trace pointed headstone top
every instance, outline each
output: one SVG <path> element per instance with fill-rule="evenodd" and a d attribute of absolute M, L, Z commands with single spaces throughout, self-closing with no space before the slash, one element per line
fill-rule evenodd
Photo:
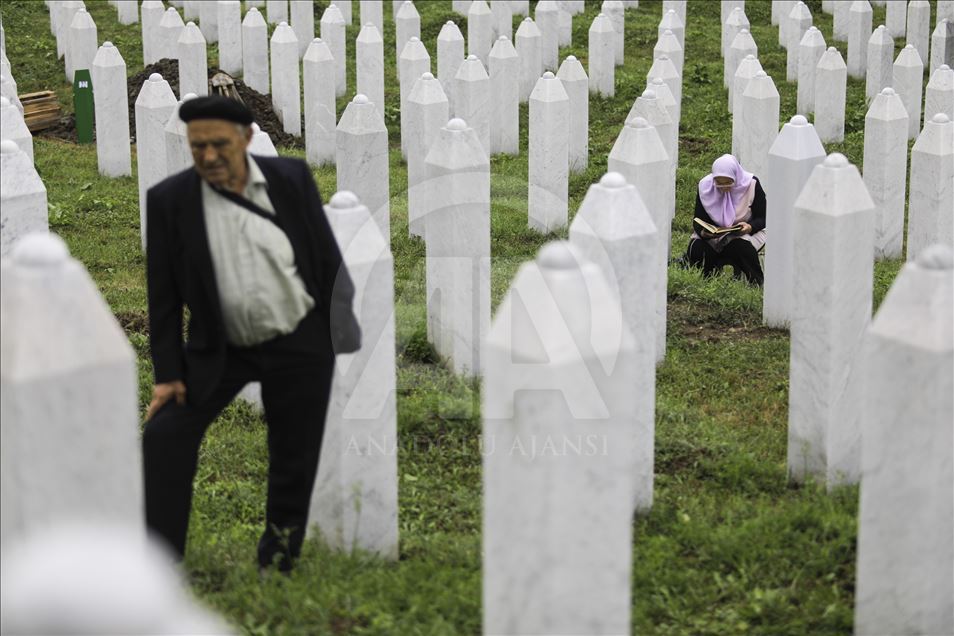
<path fill-rule="evenodd" d="M 451 118 L 446 125 L 446 129 L 457 132 L 466 130 L 468 126 L 464 120 L 460 118 Z"/>
<path fill-rule="evenodd" d="M 178 43 L 183 44 L 205 44 L 206 42 L 205 38 L 200 29 L 195 23 L 190 21 L 182 30 L 178 39 Z"/>
<path fill-rule="evenodd" d="M 334 4 L 330 4 L 323 13 L 320 19 L 320 24 L 344 24 L 345 22 L 343 15 L 338 7 Z"/>
<path fill-rule="evenodd" d="M 357 104 L 366 104 L 370 102 L 367 96 L 363 94 L 357 94 L 352 101 Z"/>
<path fill-rule="evenodd" d="M 581 257 L 575 247 L 567 241 L 552 241 L 541 248 L 536 259 L 537 263 L 541 268 L 555 270 L 564 270 L 579 269 L 579 261 Z"/>
<path fill-rule="evenodd" d="M 789 123 L 794 126 L 806 126 L 808 123 L 807 119 L 802 115 L 796 115 L 791 118 Z"/>
<path fill-rule="evenodd" d="M 342 210 L 353 209 L 360 205 L 360 201 L 356 194 L 347 190 L 342 190 L 333 194 L 328 204 L 330 207 Z"/>
<path fill-rule="evenodd" d="M 372 23 L 363 25 L 357 37 L 357 41 L 364 42 L 370 42 L 372 43 L 383 42 L 383 39 L 376 25 Z"/>
<path fill-rule="evenodd" d="M 31 233 L 18 240 L 11 252 L 11 256 L 14 264 L 20 267 L 41 268 L 62 268 L 69 259 L 69 251 L 64 241 L 57 234 Z"/>
<path fill-rule="evenodd" d="M 621 174 L 617 172 L 607 172 L 600 180 L 600 185 L 606 188 L 616 189 L 625 187 L 627 184 L 625 177 Z"/>
<path fill-rule="evenodd" d="M 924 249 L 916 258 L 916 262 L 918 266 L 924 269 L 938 271 L 954 270 L 954 251 L 950 246 L 939 244 L 934 244 Z"/>
<path fill-rule="evenodd" d="M 256 7 L 251 7 L 246 14 L 242 24 L 248 27 L 260 27 L 267 26 L 264 18 Z"/>

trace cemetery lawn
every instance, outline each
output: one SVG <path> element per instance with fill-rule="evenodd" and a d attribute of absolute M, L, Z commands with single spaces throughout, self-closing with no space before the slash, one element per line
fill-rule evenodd
<path fill-rule="evenodd" d="M 785 480 L 789 342 L 787 332 L 761 327 L 761 292 L 726 277 L 707 280 L 674 264 L 669 268 L 669 352 L 657 375 L 655 508 L 634 522 L 633 632 L 643 634 L 849 634 L 852 628 L 858 488 L 843 488 L 829 494 L 814 486 L 794 487 Z M 366 555 L 341 556 L 310 540 L 292 577 L 257 577 L 254 549 L 263 521 L 267 459 L 263 420 L 246 405 L 232 404 L 212 428 L 202 448 L 186 565 L 195 592 L 248 634 L 478 634 L 481 630 L 481 482 L 479 386 L 454 376 L 439 363 L 425 337 L 423 242 L 407 239 L 405 170 L 400 160 L 393 21 L 385 7 L 386 121 L 391 134 L 392 243 L 397 301 L 400 510 L 400 560 L 386 563 Z M 112 180 L 98 177 L 94 147 L 36 138 L 36 166 L 48 189 L 51 230 L 65 238 L 73 255 L 87 267 L 138 352 L 142 412 L 152 390 L 145 283 L 135 176 Z M 673 228 L 672 255 L 681 255 L 689 233 L 696 185 L 716 156 L 730 150 L 731 124 L 722 83 L 718 1 L 689 1 L 677 213 Z M 642 0 L 638 9 L 627 11 L 626 65 L 617 69 L 616 98 L 590 101 L 590 168 L 570 178 L 571 215 L 589 187 L 605 172 L 607 156 L 632 103 L 644 87 L 662 2 Z M 518 266 L 549 239 L 527 230 L 527 107 L 521 106 L 521 156 L 492 158 L 493 302 L 500 302 Z M 9 58 L 21 93 L 51 88 L 71 110 L 71 89 L 65 84 L 42 1 L 4 0 L 2 6 Z M 768 0 L 748 0 L 746 7 L 763 66 L 779 87 L 783 122 L 794 114 L 795 85 L 784 82 L 785 53 L 778 45 Z M 143 68 L 137 25 L 122 27 L 105 0 L 87 0 L 101 39 L 117 43 L 131 75 Z M 848 79 L 845 143 L 826 146 L 861 165 L 865 108 L 864 81 Z M 423 38 L 436 67 L 435 40 L 442 23 L 452 19 L 464 24 L 444 0 L 419 2 Z M 574 19 L 573 46 L 560 51 L 587 61 L 587 30 L 599 7 L 588 0 L 586 13 Z M 875 265 L 875 305 L 880 301 L 900 267 L 899 260 Z M 313 171 L 326 200 L 336 188 L 333 167 Z M 829 37 L 832 17 L 822 13 L 819 0 L 808 1 L 816 25 Z M 883 22 L 884 8 L 874 7 L 874 26 Z M 359 24 L 349 27 L 349 56 Z M 316 26 L 327 1 L 316 2 Z M 349 87 L 354 87 L 353 57 L 349 63 Z"/>

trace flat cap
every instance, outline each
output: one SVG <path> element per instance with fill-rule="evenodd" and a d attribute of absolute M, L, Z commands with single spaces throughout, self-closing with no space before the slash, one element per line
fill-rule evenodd
<path fill-rule="evenodd" d="M 179 117 L 184 122 L 201 119 L 217 119 L 229 121 L 244 125 L 250 125 L 254 119 L 250 110 L 239 101 L 218 95 L 199 97 L 183 102 L 179 109 Z"/>

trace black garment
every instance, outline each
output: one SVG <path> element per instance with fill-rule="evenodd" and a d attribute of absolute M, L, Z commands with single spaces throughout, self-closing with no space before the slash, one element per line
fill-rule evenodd
<path fill-rule="evenodd" d="M 762 286 L 764 281 L 764 277 L 757 251 L 751 243 L 745 240 L 734 240 L 727 243 L 721 252 L 716 252 L 706 240 L 691 238 L 687 251 L 687 259 L 690 264 L 698 267 L 702 267 L 704 276 L 708 277 L 721 270 L 726 265 L 732 266 L 736 278 L 745 278 L 749 283 Z"/>
<path fill-rule="evenodd" d="M 334 364 L 330 341 L 326 336 L 317 350 L 310 350 L 317 343 L 312 332 L 324 332 L 321 314 L 312 310 L 294 332 L 251 347 L 227 347 L 223 374 L 205 401 L 180 406 L 170 399 L 146 425 L 143 438 L 146 514 L 147 527 L 165 540 L 180 558 L 184 554 L 199 447 L 209 425 L 249 381 L 260 381 L 268 431 L 269 466 L 265 529 L 258 545 L 259 566 L 268 566 L 279 555 L 279 568 L 287 571 L 300 553 L 305 533 L 311 495 L 317 469 Z"/>
<path fill-rule="evenodd" d="M 147 192 L 147 274 L 151 349 L 156 383 L 184 380 L 188 390 L 188 399 L 198 404 L 210 396 L 224 370 L 226 354 L 226 339 L 202 206 L 201 179 L 192 168 L 165 179 Z M 323 314 L 336 353 L 355 351 L 360 345 L 360 330 L 350 307 L 354 288 L 323 210 L 322 203 L 307 164 L 300 160 L 276 157 L 255 157 L 256 161 L 268 183 L 268 194 L 279 221 L 293 249 L 296 265 L 308 292 L 316 302 L 316 309 Z M 190 309 L 188 341 L 182 345 L 183 306 Z"/>
<path fill-rule="evenodd" d="M 293 332 L 252 347 L 233 348 L 227 343 L 203 211 L 200 176 L 192 168 L 165 179 L 147 192 L 147 274 L 151 347 L 156 384 L 180 380 L 186 384 L 186 405 L 167 403 L 145 426 L 143 442 L 147 526 L 165 539 L 180 555 L 184 552 L 198 449 L 207 427 L 248 381 L 261 381 L 270 455 L 266 529 L 259 546 L 259 562 L 266 566 L 277 553 L 283 556 L 281 566 L 288 569 L 302 542 L 319 455 L 336 352 L 355 351 L 360 345 L 360 331 L 350 305 L 354 290 L 307 164 L 297 159 L 255 157 L 268 183 L 268 193 L 279 224 L 289 239 L 302 280 L 316 304 Z M 188 339 L 183 346 L 183 312 L 186 305 L 190 312 Z"/>
<path fill-rule="evenodd" d="M 764 278 L 757 251 L 753 245 L 746 240 L 738 239 L 731 240 L 724 244 L 722 250 L 718 252 L 704 239 L 690 239 L 686 255 L 686 259 L 690 265 L 702 267 L 704 276 L 710 276 L 727 265 L 733 266 L 735 277 L 745 277 L 748 282 L 761 286 Z M 751 218 L 747 221 L 752 228 L 751 233 L 755 234 L 766 227 L 766 195 L 757 177 L 755 177 L 755 191 L 751 209 Z M 697 191 L 694 217 L 713 225 L 720 226 L 707 212 Z"/>

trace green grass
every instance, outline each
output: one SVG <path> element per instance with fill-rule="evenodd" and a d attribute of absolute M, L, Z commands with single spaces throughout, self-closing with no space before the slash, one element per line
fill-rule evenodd
<path fill-rule="evenodd" d="M 633 631 L 642 634 L 848 634 L 852 627 L 857 488 L 844 488 L 830 495 L 817 488 L 788 486 L 785 471 L 789 346 L 786 332 L 761 327 L 761 292 L 725 276 L 703 281 L 695 271 L 669 270 L 668 356 L 657 375 L 655 507 L 634 523 Z M 400 520 L 400 559 L 392 564 L 364 555 L 340 556 L 310 541 L 298 570 L 289 578 L 258 579 L 254 564 L 254 545 L 263 522 L 266 451 L 262 418 L 241 403 L 229 407 L 210 431 L 202 449 L 186 567 L 196 593 L 249 634 L 475 634 L 481 631 L 480 572 L 481 499 L 478 386 L 453 375 L 438 363 L 424 335 L 423 243 L 407 238 L 405 169 L 400 159 L 391 3 L 385 2 L 386 122 L 391 132 L 392 249 L 395 259 L 398 340 Z M 111 180 L 97 175 L 95 148 L 37 138 L 36 166 L 48 188 L 51 226 L 87 268 L 138 351 L 143 409 L 152 390 L 135 177 Z M 731 133 L 719 55 L 718 2 L 689 2 L 677 212 L 673 228 L 673 255 L 681 254 L 689 232 L 695 185 L 716 156 L 730 149 Z M 617 97 L 590 102 L 590 167 L 570 180 L 570 214 L 606 168 L 607 156 L 631 104 L 644 87 L 662 3 L 644 0 L 637 11 L 627 11 L 627 63 L 617 70 Z M 532 257 L 546 239 L 526 229 L 527 108 L 521 107 L 521 156 L 492 158 L 493 300 L 500 301 L 520 263 Z M 2 6 L 9 58 L 21 92 L 54 89 L 69 110 L 72 92 L 57 61 L 42 1 L 4 0 Z M 785 58 L 770 24 L 768 1 L 750 0 L 745 4 L 764 69 L 777 80 L 783 121 L 794 114 L 795 86 L 783 81 Z M 138 26 L 120 26 L 105 1 L 87 1 L 103 39 L 117 43 L 131 75 L 142 68 Z M 865 105 L 863 81 L 849 80 L 845 142 L 827 146 L 861 164 Z M 455 17 L 447 0 L 419 2 L 423 38 L 431 53 L 442 22 Z M 585 15 L 574 18 L 573 46 L 560 51 L 587 61 L 587 30 L 599 7 L 588 1 Z M 875 304 L 879 303 L 900 267 L 899 260 L 875 265 Z M 326 199 L 336 188 L 333 167 L 314 171 Z M 829 36 L 832 21 L 815 0 L 809 2 L 817 26 Z M 883 22 L 884 8 L 875 8 L 874 25 Z M 357 34 L 357 20 L 348 32 L 350 43 Z M 354 87 L 354 68 L 349 62 L 349 86 Z M 316 17 L 327 3 L 316 2 Z"/>

